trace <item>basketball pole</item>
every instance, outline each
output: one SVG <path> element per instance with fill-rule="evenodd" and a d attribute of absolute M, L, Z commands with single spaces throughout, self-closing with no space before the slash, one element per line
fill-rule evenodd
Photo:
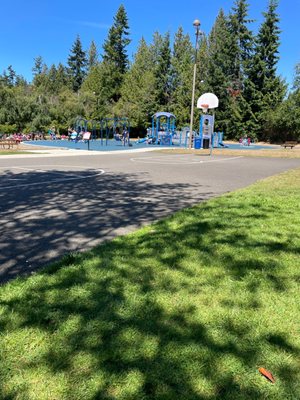
<path fill-rule="evenodd" d="M 196 29 L 196 34 L 195 53 L 194 67 L 193 76 L 192 95 L 191 108 L 190 122 L 189 141 L 189 149 L 193 148 L 192 147 L 192 141 L 193 123 L 194 109 L 195 89 L 196 78 L 197 62 L 198 41 L 200 31 L 199 29 L 200 25 L 200 21 L 196 19 L 193 23 L 193 25 Z"/>

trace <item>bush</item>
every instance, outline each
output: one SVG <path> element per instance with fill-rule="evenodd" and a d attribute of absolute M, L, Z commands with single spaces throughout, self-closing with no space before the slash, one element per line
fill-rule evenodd
<path fill-rule="evenodd" d="M 11 125 L 7 124 L 0 124 L 0 134 L 11 134 L 16 133 L 17 129 L 17 126 L 15 124 Z"/>

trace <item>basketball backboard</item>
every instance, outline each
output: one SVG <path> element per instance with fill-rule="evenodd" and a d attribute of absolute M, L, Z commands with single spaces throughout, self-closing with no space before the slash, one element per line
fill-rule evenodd
<path fill-rule="evenodd" d="M 215 94 L 211 93 L 203 93 L 199 98 L 197 102 L 197 108 L 199 108 L 205 111 L 207 111 L 207 109 L 212 109 L 217 108 L 219 104 L 219 100 L 217 96 Z"/>

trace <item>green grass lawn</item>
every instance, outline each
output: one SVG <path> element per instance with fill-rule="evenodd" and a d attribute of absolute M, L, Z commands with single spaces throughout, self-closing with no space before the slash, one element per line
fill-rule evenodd
<path fill-rule="evenodd" d="M 53 266 L 26 279 L 18 279 L 0 287 L 0 399 L 36 400 L 85 399 L 127 400 L 160 399 L 205 400 L 220 399 L 245 400 L 272 399 L 293 400 L 300 399 L 300 272 L 299 265 L 300 243 L 300 169 L 258 182 L 252 186 L 182 211 L 171 217 L 131 234 L 108 242 L 85 254 L 68 256 Z M 272 372 L 276 380 L 274 385 L 259 374 L 258 367 L 264 367 Z"/>
<path fill-rule="evenodd" d="M 6 150 L 2 151 L 0 149 L 0 156 L 3 155 L 11 155 L 28 154 L 37 154 L 29 151 L 10 150 Z"/>

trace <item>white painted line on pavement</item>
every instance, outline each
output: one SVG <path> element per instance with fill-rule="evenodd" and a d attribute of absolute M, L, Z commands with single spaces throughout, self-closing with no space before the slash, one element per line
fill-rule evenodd
<path fill-rule="evenodd" d="M 163 157 L 141 157 L 131 158 L 130 161 L 140 163 L 151 164 L 172 165 L 187 165 L 208 163 L 217 162 L 223 162 L 236 159 L 243 158 L 243 156 L 239 156 L 221 159 L 213 160 L 207 160 L 191 161 L 180 159 L 178 158 L 174 159 L 174 155 L 172 159 Z"/>

